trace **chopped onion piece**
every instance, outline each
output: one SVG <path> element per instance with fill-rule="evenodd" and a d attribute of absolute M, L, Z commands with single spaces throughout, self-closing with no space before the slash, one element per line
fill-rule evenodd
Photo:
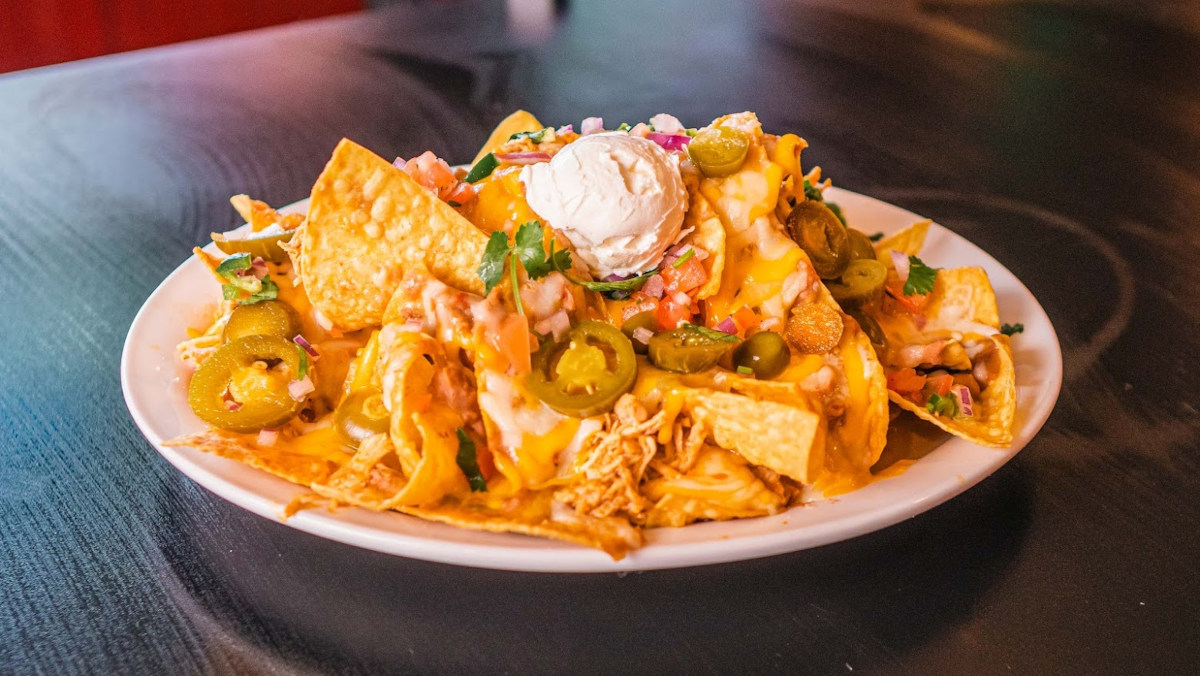
<path fill-rule="evenodd" d="M 277 442 L 279 434 L 277 430 L 265 428 L 259 432 L 256 442 L 258 446 L 273 446 Z"/>
<path fill-rule="evenodd" d="M 563 310 L 559 310 L 548 317 L 537 322 L 533 327 L 536 332 L 544 335 L 548 334 L 552 334 L 557 341 L 570 329 L 570 321 L 567 313 Z"/>
<path fill-rule="evenodd" d="M 759 328 L 762 330 L 769 330 L 779 325 L 781 320 L 776 317 L 768 317 L 759 324 Z"/>
<path fill-rule="evenodd" d="M 603 118 L 597 117 L 590 117 L 583 120 L 581 124 L 581 135 L 588 135 L 604 131 L 603 124 Z"/>
<path fill-rule="evenodd" d="M 227 402 L 226 406 L 229 411 L 236 411 L 244 405 L 242 403 L 232 400 Z"/>
<path fill-rule="evenodd" d="M 720 322 L 719 322 L 715 328 L 720 331 L 731 335 L 737 333 L 737 326 L 731 317 L 727 317 Z"/>
<path fill-rule="evenodd" d="M 288 387 L 289 394 L 295 401 L 301 401 L 306 396 L 315 390 L 315 386 L 310 378 L 307 376 L 301 380 L 293 380 L 289 382 Z"/>
<path fill-rule="evenodd" d="M 399 169 L 405 169 L 407 162 L 402 157 L 398 157 L 393 161 L 393 166 Z"/>
<path fill-rule="evenodd" d="M 665 290 L 665 283 L 661 275 L 654 275 L 649 277 L 642 288 L 642 292 L 654 299 L 661 299 Z"/>
<path fill-rule="evenodd" d="M 685 129 L 681 122 L 675 117 L 664 113 L 660 113 L 650 118 L 649 122 L 654 128 L 656 132 L 660 132 L 666 134 L 684 134 Z"/>
<path fill-rule="evenodd" d="M 323 329 L 330 333 L 333 329 L 333 322 L 329 319 L 318 310 L 314 308 L 312 314 L 315 322 Z"/>
<path fill-rule="evenodd" d="M 508 153 L 496 154 L 495 157 L 504 164 L 511 165 L 526 165 L 548 161 L 552 158 L 548 153 L 542 152 L 518 152 L 516 153 Z"/>
<path fill-rule="evenodd" d="M 909 275 L 910 267 L 910 260 L 908 256 L 895 250 L 891 250 L 890 255 L 900 281 L 902 284 L 906 282 Z"/>
<path fill-rule="evenodd" d="M 305 351 L 311 358 L 315 359 L 319 358 L 320 354 L 303 336 L 298 334 L 292 339 L 295 343 L 305 350 Z"/>
<path fill-rule="evenodd" d="M 556 131 L 556 134 L 574 133 L 573 123 L 559 127 Z"/>
<path fill-rule="evenodd" d="M 684 293 L 680 292 L 676 292 L 671 296 L 671 300 L 677 304 L 682 305 L 686 305 L 690 306 L 692 300 Z"/>
<path fill-rule="evenodd" d="M 632 333 L 633 340 L 643 345 L 647 345 L 654 334 L 653 330 L 643 327 L 638 327 Z"/>
<path fill-rule="evenodd" d="M 973 399 L 969 388 L 965 386 L 959 386 L 952 391 L 958 402 L 958 408 L 960 416 L 969 417 L 973 417 Z"/>

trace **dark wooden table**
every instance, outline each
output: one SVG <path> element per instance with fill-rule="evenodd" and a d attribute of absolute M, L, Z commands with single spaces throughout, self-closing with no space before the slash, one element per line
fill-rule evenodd
<path fill-rule="evenodd" d="M 501 3 L 431 3 L 0 76 L 0 672 L 39 673 L 986 673 L 1071 674 L 1194 673 L 1200 660 L 1200 387 L 1200 38 L 1179 22 L 1088 4 L 877 3 L 739 3 L 671 1 L 561 4 L 551 25 L 509 26 Z M 237 224 L 227 196 L 243 191 L 280 205 L 305 197 L 337 140 L 345 135 L 385 154 L 412 156 L 427 147 L 452 160 L 467 161 L 495 122 L 518 106 L 561 124 L 597 113 L 617 122 L 669 111 L 693 125 L 734 110 L 755 109 L 770 130 L 796 130 L 812 144 L 805 163 L 820 163 L 838 184 L 926 214 L 981 245 L 1022 278 L 1047 308 L 1063 344 L 1066 376 L 1057 409 L 1042 432 L 1009 464 L 961 497 L 897 526 L 841 544 L 743 563 L 625 575 L 540 575 L 470 569 L 385 556 L 312 537 L 227 504 L 176 472 L 140 435 L 123 405 L 117 367 L 124 336 L 143 299 L 210 233 Z"/>

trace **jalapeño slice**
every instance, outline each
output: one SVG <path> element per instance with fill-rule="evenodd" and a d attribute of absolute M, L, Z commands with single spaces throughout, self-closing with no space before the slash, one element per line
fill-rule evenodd
<path fill-rule="evenodd" d="M 687 146 L 687 152 L 691 160 L 706 177 L 717 178 L 727 176 L 740 169 L 744 161 L 750 145 L 750 135 L 746 132 L 736 129 L 720 127 L 706 129 L 697 134 Z"/>
<path fill-rule="evenodd" d="M 850 260 L 851 251 L 846 229 L 832 212 L 823 203 L 812 200 L 805 200 L 794 207 L 786 220 L 786 227 L 791 237 L 805 251 L 818 275 L 823 279 L 835 279 L 841 275 Z"/>
<path fill-rule="evenodd" d="M 526 378 L 526 388 L 555 411 L 574 417 L 587 417 L 610 411 L 619 397 L 632 389 L 637 375 L 636 357 L 631 342 L 621 331 L 606 323 L 597 321 L 582 321 L 571 328 L 561 340 L 545 342 L 533 357 L 531 373 Z"/>
<path fill-rule="evenodd" d="M 649 340 L 648 358 L 653 365 L 661 369 L 681 373 L 696 373 L 712 367 L 739 341 L 737 337 L 704 327 L 687 324 L 679 328 L 657 334 Z"/>
<path fill-rule="evenodd" d="M 198 417 L 215 427 L 237 432 L 248 432 L 280 426 L 300 412 L 304 402 L 293 398 L 289 391 L 289 382 L 298 378 L 301 368 L 301 348 L 280 336 L 252 335 L 240 338 L 221 346 L 203 362 L 193 375 L 189 387 L 188 402 Z"/>
<path fill-rule="evenodd" d="M 248 253 L 252 258 L 258 257 L 273 263 L 282 263 L 287 260 L 287 254 L 279 245 L 290 241 L 295 232 L 294 230 L 281 233 L 264 235 L 258 234 L 245 238 L 229 238 L 219 233 L 213 233 L 212 238 L 218 249 L 227 254 Z"/>
<path fill-rule="evenodd" d="M 232 312 L 223 331 L 223 337 L 227 342 L 251 335 L 271 335 L 290 339 L 300 333 L 301 327 L 300 317 L 296 310 L 286 303 L 278 300 L 265 300 L 254 304 L 237 306 Z"/>
<path fill-rule="evenodd" d="M 351 392 L 345 396 L 337 408 L 334 417 L 334 427 L 339 436 L 345 444 L 357 449 L 361 443 L 375 434 L 387 433 L 389 429 L 390 416 L 383 402 L 381 389 L 368 387 Z"/>

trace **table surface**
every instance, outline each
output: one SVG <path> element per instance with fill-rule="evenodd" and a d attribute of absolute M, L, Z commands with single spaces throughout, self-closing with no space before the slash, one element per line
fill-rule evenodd
<path fill-rule="evenodd" d="M 1129 6 L 1096 4 L 741 2 L 561 3 L 551 23 L 521 22 L 499 2 L 430 3 L 283 27 L 0 77 L 0 447 L 0 671 L 55 673 L 569 673 L 573 672 L 1186 673 L 1200 661 L 1200 475 L 1198 471 L 1200 315 L 1200 40 L 1181 16 L 1140 16 Z M 117 365 L 126 330 L 144 299 L 209 233 L 238 223 L 226 198 L 242 191 L 278 205 L 304 198 L 337 140 L 345 135 L 385 155 L 411 156 L 428 148 L 451 160 L 467 161 L 501 116 L 520 106 L 561 124 L 599 113 L 609 120 L 639 120 L 667 110 L 693 125 L 734 110 L 755 109 L 769 130 L 796 130 L 810 142 L 805 164 L 820 164 L 839 184 L 925 214 L 977 243 L 1024 280 L 1049 313 L 1062 344 L 1066 376 L 1058 406 L 1040 435 L 999 472 L 951 502 L 883 531 L 823 548 L 746 562 L 624 575 L 545 575 L 479 570 L 391 557 L 316 538 L 227 504 L 178 473 L 141 436 L 123 405 Z"/>

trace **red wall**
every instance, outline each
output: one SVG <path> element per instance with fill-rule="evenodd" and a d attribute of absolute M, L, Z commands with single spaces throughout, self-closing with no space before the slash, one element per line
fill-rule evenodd
<path fill-rule="evenodd" d="M 200 0 L 192 2 L 153 0 L 14 0 L 0 3 L 0 73 L 9 71 L 272 25 L 297 20 L 363 9 L 363 0 Z"/>

